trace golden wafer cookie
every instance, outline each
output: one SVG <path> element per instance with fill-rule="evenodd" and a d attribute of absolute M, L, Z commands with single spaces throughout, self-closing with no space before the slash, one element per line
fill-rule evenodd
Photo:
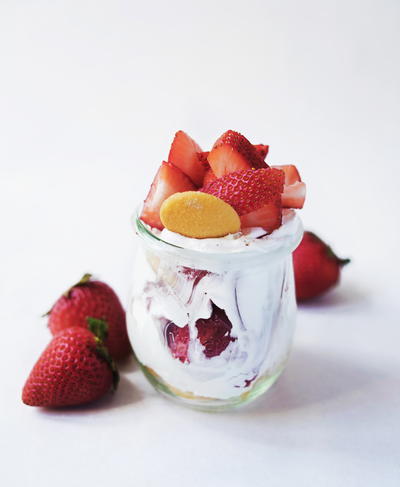
<path fill-rule="evenodd" d="M 240 229 L 240 218 L 233 208 L 222 200 L 212 195 L 196 191 L 187 191 L 180 193 L 176 193 L 172 195 L 163 202 L 160 211 L 160 217 L 163 224 L 168 230 L 193 238 L 209 238 L 222 237 L 230 233 L 237 233 Z"/>

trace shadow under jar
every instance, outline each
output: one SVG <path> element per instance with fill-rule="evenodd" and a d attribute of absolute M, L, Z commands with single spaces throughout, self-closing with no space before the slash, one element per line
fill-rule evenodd
<path fill-rule="evenodd" d="M 292 260 L 292 253 L 301 240 L 303 231 L 300 219 L 293 212 L 280 228 L 270 235 L 252 239 L 238 245 L 224 245 L 225 239 L 213 239 L 212 245 L 207 246 L 207 242 L 201 241 L 201 251 L 185 248 L 167 242 L 154 233 L 137 218 L 134 222 L 139 243 L 136 259 L 134 286 L 128 309 L 128 330 L 136 356 L 145 375 L 158 391 L 182 404 L 208 411 L 227 409 L 248 403 L 264 393 L 276 380 L 286 365 L 294 331 L 296 306 Z"/>

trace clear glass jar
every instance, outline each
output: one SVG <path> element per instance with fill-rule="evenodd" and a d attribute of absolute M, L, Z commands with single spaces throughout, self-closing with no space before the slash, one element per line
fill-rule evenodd
<path fill-rule="evenodd" d="M 254 247 L 244 245 L 223 251 L 194 250 L 177 246 L 163 240 L 153 233 L 136 217 L 135 226 L 140 243 L 136 258 L 134 286 L 128 309 L 128 330 L 135 353 L 143 372 L 154 387 L 163 394 L 191 407 L 206 410 L 225 409 L 247 403 L 264 393 L 276 380 L 286 365 L 291 345 L 295 323 L 296 305 L 292 261 L 292 252 L 300 242 L 303 231 L 300 219 L 292 213 L 291 220 Z"/>

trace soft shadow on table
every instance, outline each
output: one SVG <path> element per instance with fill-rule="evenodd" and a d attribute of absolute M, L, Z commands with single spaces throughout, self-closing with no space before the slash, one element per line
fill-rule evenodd
<path fill-rule="evenodd" d="M 355 283 L 348 282 L 343 283 L 319 297 L 311 300 L 299 303 L 299 309 L 303 309 L 312 310 L 314 307 L 317 311 L 324 307 L 331 312 L 335 307 L 341 311 L 345 308 L 356 307 L 367 304 L 370 296 L 368 291 L 355 284 Z"/>
<path fill-rule="evenodd" d="M 242 410 L 237 410 L 238 414 L 264 415 L 288 413 L 295 410 L 310 408 L 319 404 L 331 402 L 344 396 L 353 394 L 363 389 L 370 387 L 382 377 L 382 373 L 371 368 L 365 368 L 338 356 L 328 355 L 304 349 L 294 349 L 286 369 L 275 385 L 262 397 Z"/>
<path fill-rule="evenodd" d="M 90 414 L 100 414 L 106 411 L 112 410 L 129 406 L 143 399 L 142 393 L 138 390 L 132 382 L 125 377 L 121 375 L 118 387 L 115 393 L 111 393 L 99 400 L 90 404 L 72 407 L 56 408 L 52 409 L 48 408 L 38 409 L 41 414 L 60 417 L 61 416 L 81 415 Z"/>
<path fill-rule="evenodd" d="M 137 360 L 134 354 L 132 353 L 127 358 L 122 361 L 118 362 L 118 368 L 121 374 L 126 373 L 133 372 L 137 370 L 139 368 Z"/>

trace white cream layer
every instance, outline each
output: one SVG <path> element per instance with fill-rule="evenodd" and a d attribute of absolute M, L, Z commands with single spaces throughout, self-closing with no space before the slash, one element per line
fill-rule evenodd
<path fill-rule="evenodd" d="M 290 209 L 283 217 L 282 226 L 269 235 L 263 228 L 259 227 L 250 228 L 238 233 L 219 238 L 214 238 L 198 239 L 186 237 L 180 234 L 172 232 L 165 228 L 161 231 L 152 228 L 153 233 L 163 240 L 174 245 L 184 248 L 210 253 L 221 252 L 219 253 L 253 251 L 265 252 L 278 244 L 289 235 L 293 234 L 300 223 L 294 211 Z"/>

